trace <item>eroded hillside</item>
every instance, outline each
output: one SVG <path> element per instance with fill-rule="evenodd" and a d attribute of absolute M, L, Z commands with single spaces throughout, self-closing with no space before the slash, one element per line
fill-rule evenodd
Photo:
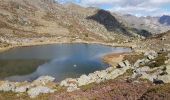
<path fill-rule="evenodd" d="M 84 8 L 77 5 L 71 4 L 63 5 L 59 4 L 53 0 L 0 0 L 0 39 L 1 47 L 6 47 L 10 45 L 21 45 L 26 43 L 30 43 L 52 41 L 67 41 L 67 42 L 79 40 L 93 41 L 93 40 L 97 41 L 110 42 L 118 42 L 118 43 L 131 40 L 135 37 L 141 38 L 142 37 L 151 36 L 150 30 L 139 30 L 135 28 L 131 28 L 127 25 L 115 15 L 107 11 L 94 8 Z"/>

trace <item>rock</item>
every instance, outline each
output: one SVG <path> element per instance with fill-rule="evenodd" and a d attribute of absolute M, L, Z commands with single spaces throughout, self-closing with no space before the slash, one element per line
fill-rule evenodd
<path fill-rule="evenodd" d="M 129 61 L 127 60 L 124 61 L 124 62 L 126 66 L 127 67 L 131 67 L 131 65 Z"/>
<path fill-rule="evenodd" d="M 29 92 L 27 92 L 30 97 L 33 98 L 37 97 L 39 94 L 44 93 L 54 93 L 54 90 L 51 89 L 47 87 L 42 86 L 38 86 L 33 88 L 32 88 L 27 91 Z"/>
<path fill-rule="evenodd" d="M 156 84 L 164 84 L 164 82 L 162 80 L 158 79 L 153 79 L 153 83 Z"/>
<path fill-rule="evenodd" d="M 78 89 L 76 84 L 75 86 L 71 86 L 67 88 L 67 92 L 72 92 L 80 89 L 79 87 Z"/>
<path fill-rule="evenodd" d="M 165 48 L 162 48 L 161 47 L 160 52 L 166 52 L 169 51 Z"/>
<path fill-rule="evenodd" d="M 166 40 L 166 37 L 162 37 L 161 39 L 162 41 Z"/>
<path fill-rule="evenodd" d="M 61 80 L 60 86 L 64 86 L 67 87 L 67 92 L 72 92 L 76 90 L 80 90 L 79 89 L 77 86 L 78 82 L 77 79 L 68 78 L 66 79 L 62 81 Z"/>
<path fill-rule="evenodd" d="M 97 76 L 99 77 L 96 77 L 96 83 L 100 83 L 106 80 L 108 80 L 108 74 L 106 70 L 103 70 L 99 72 Z"/>
<path fill-rule="evenodd" d="M 150 67 L 146 66 L 136 69 L 136 72 L 139 73 L 150 71 Z"/>
<path fill-rule="evenodd" d="M 149 60 L 156 59 L 154 58 L 158 57 L 158 53 L 154 51 L 147 51 L 149 52 L 145 52 L 144 56 L 146 56 Z"/>
<path fill-rule="evenodd" d="M 128 60 L 125 60 L 125 61 L 118 63 L 117 69 L 118 68 L 128 67 L 131 66 L 131 65 Z"/>
<path fill-rule="evenodd" d="M 146 79 L 147 79 L 152 82 L 154 82 L 154 79 L 157 79 L 157 75 L 152 75 L 145 73 L 143 73 L 141 77 L 141 78 Z"/>
<path fill-rule="evenodd" d="M 145 59 L 140 59 L 142 60 L 137 60 L 134 65 L 135 69 L 136 68 L 140 67 L 140 65 L 144 65 L 145 63 Z"/>
<path fill-rule="evenodd" d="M 170 53 L 168 53 L 167 57 L 170 59 Z"/>
<path fill-rule="evenodd" d="M 72 84 L 77 84 L 77 79 L 68 78 L 66 79 L 62 81 L 61 80 L 60 86 L 63 86 L 68 87 L 74 85 Z"/>
<path fill-rule="evenodd" d="M 55 78 L 50 76 L 42 76 L 40 77 L 34 81 L 33 80 L 33 84 L 37 85 L 41 85 L 39 84 L 43 85 L 48 84 L 46 83 L 52 82 L 56 79 Z"/>
<path fill-rule="evenodd" d="M 15 92 L 20 93 L 27 92 L 31 86 L 29 85 L 24 86 L 16 87 Z"/>
<path fill-rule="evenodd" d="M 170 83 L 170 75 L 168 74 L 169 75 L 158 76 L 158 79 L 163 81 L 165 83 Z"/>
<path fill-rule="evenodd" d="M 120 62 L 120 64 L 119 62 L 117 68 L 121 68 L 125 67 L 125 63 L 124 62 Z"/>
<path fill-rule="evenodd" d="M 109 73 L 115 69 L 112 67 L 108 67 L 106 70 L 107 73 Z"/>
<path fill-rule="evenodd" d="M 131 77 L 132 80 L 135 80 L 142 76 L 142 74 L 140 73 L 133 73 L 133 75 Z"/>
<path fill-rule="evenodd" d="M 8 92 L 13 91 L 15 91 L 16 85 L 15 83 L 6 81 L 6 82 L 3 83 L 0 87 L 0 91 Z"/>
<path fill-rule="evenodd" d="M 88 84 L 90 80 L 90 79 L 91 78 L 86 75 L 81 75 L 79 79 L 78 77 L 77 83 L 78 81 L 78 86 L 82 86 Z"/>

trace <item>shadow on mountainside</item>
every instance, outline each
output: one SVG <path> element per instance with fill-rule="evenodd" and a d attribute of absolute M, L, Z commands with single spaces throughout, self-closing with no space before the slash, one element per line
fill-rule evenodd
<path fill-rule="evenodd" d="M 101 9 L 102 10 L 98 10 L 96 14 L 92 16 L 87 17 L 88 20 L 93 20 L 105 26 L 105 28 L 109 31 L 115 31 L 116 28 L 120 28 L 121 25 L 114 16 L 112 16 L 110 12 L 106 11 Z"/>
<path fill-rule="evenodd" d="M 151 33 L 145 30 L 140 30 L 133 28 L 128 28 L 126 27 L 122 24 L 108 11 L 100 9 L 101 10 L 98 10 L 96 14 L 88 17 L 85 19 L 92 20 L 93 20 L 101 24 L 101 25 L 105 25 L 104 26 L 107 30 L 108 31 L 113 32 L 111 31 L 121 33 L 128 36 L 132 36 L 132 33 L 130 31 L 136 32 L 135 33 L 145 37 L 148 37 L 152 35 Z"/>

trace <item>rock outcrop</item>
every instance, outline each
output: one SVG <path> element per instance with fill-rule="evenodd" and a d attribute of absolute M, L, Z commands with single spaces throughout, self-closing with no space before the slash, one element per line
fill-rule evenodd
<path fill-rule="evenodd" d="M 29 92 L 27 92 L 30 97 L 33 98 L 37 97 L 39 94 L 46 93 L 54 93 L 54 90 L 47 87 L 42 86 L 39 86 L 32 88 L 27 91 Z"/>
<path fill-rule="evenodd" d="M 16 83 L 12 82 L 5 81 L 5 83 L 4 81 L 0 87 L 0 91 L 8 92 L 12 92 L 15 91 L 16 85 Z"/>
<path fill-rule="evenodd" d="M 51 83 L 56 84 L 52 82 L 56 79 L 50 76 L 42 76 L 40 77 L 36 80 L 30 83 L 28 82 L 22 82 L 24 83 L 20 82 L 22 83 L 18 82 L 10 82 L 6 81 L 1 83 L 0 87 L 0 91 L 7 92 L 23 93 L 28 93 L 28 95 L 32 98 L 34 98 L 39 95 L 43 93 L 51 93 L 55 92 L 55 89 L 52 88 L 48 85 L 46 84 Z"/>
<path fill-rule="evenodd" d="M 137 60 L 133 66 L 133 75 L 131 76 L 131 80 L 135 80 L 139 78 L 146 79 L 147 79 L 152 82 L 155 83 L 169 83 L 170 81 L 170 73 L 169 68 L 170 70 L 169 66 L 170 68 L 169 64 L 170 64 L 168 61 L 170 60 L 164 62 L 167 62 L 163 64 L 165 65 L 155 66 L 157 65 L 151 66 L 145 66 L 153 63 L 155 63 L 157 62 L 153 60 L 159 57 L 159 56 L 157 52 L 153 51 L 148 51 L 144 53 L 144 58 L 142 59 Z M 153 67 L 155 68 L 152 68 Z"/>

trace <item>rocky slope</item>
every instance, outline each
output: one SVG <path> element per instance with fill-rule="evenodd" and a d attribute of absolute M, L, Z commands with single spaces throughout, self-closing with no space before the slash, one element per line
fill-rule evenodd
<path fill-rule="evenodd" d="M 169 30 L 170 29 L 170 25 L 168 24 L 169 22 L 168 16 L 156 17 L 149 17 L 151 16 L 145 17 L 138 17 L 128 14 L 124 15 L 120 15 L 120 18 L 125 21 L 126 24 L 130 27 L 135 28 L 139 30 L 146 30 L 152 33 L 153 34 L 157 34 L 165 32 Z"/>
<path fill-rule="evenodd" d="M 94 8 L 84 8 L 74 4 L 69 4 L 63 5 L 59 4 L 53 0 L 0 0 L 0 47 L 7 47 L 13 45 L 20 45 L 28 43 L 33 44 L 36 42 L 40 42 L 55 41 L 55 42 L 62 41 L 66 41 L 68 42 L 78 40 L 94 41 L 113 42 L 121 42 L 131 40 L 135 37 L 143 37 L 150 36 L 153 32 L 146 28 L 138 29 L 138 27 L 128 27 L 132 23 L 128 22 L 128 25 L 125 20 L 130 20 L 128 19 L 123 19 L 117 14 L 111 13 L 107 11 Z M 159 28 L 165 32 L 166 28 L 161 29 L 162 26 L 155 27 L 155 29 Z M 134 22 L 136 21 L 131 21 Z"/>

